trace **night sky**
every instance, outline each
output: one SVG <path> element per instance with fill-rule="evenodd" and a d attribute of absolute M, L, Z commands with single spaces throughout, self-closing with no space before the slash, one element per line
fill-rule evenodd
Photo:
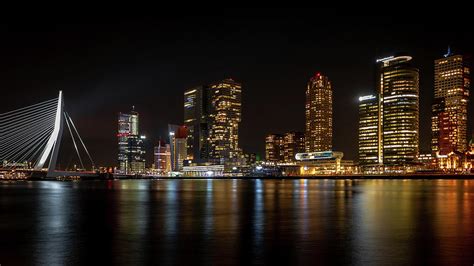
<path fill-rule="evenodd" d="M 420 68 L 420 135 L 422 151 L 429 151 L 430 131 L 430 106 L 433 95 L 433 60 L 443 55 L 449 44 L 456 51 L 472 54 L 474 43 L 472 13 L 439 11 L 442 16 L 429 15 L 429 11 L 414 10 L 378 16 L 354 12 L 350 13 L 325 9 L 264 9 L 250 10 L 233 9 L 210 12 L 178 12 L 160 13 L 153 17 L 116 18 L 63 16 L 22 20 L 4 20 L 1 25 L 0 62 L 1 113 L 55 97 L 60 89 L 64 91 L 67 110 L 76 123 L 97 164 L 115 165 L 117 155 L 117 115 L 119 111 L 128 112 L 134 104 L 140 115 L 142 132 L 147 136 L 147 160 L 151 163 L 152 147 L 160 136 L 165 138 L 167 123 L 181 124 L 183 120 L 183 91 L 188 88 L 231 77 L 243 84 L 243 113 L 240 131 L 240 144 L 244 151 L 264 155 L 264 138 L 266 134 L 304 130 L 304 109 L 305 87 L 310 77 L 317 72 L 327 75 L 332 82 L 334 93 L 334 150 L 343 151 L 347 159 L 357 159 L 357 145 L 358 97 L 373 92 L 375 59 L 402 52 L 413 56 L 415 65 Z M 473 125 L 474 115 L 470 108 L 469 127 Z M 66 149 L 62 161 L 70 157 Z M 70 145 L 66 139 L 64 146 Z"/>

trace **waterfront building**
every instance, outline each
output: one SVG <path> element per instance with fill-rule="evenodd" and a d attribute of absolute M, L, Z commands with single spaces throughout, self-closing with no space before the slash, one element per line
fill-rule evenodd
<path fill-rule="evenodd" d="M 145 173 L 146 169 L 145 168 L 145 153 L 144 144 L 145 136 L 141 136 L 131 135 L 128 139 L 128 152 L 129 158 L 128 160 L 130 168 L 127 174 L 141 174 Z"/>
<path fill-rule="evenodd" d="M 211 106 L 211 102 L 209 97 L 210 93 L 209 86 L 200 86 L 189 89 L 184 92 L 184 125 L 188 128 L 187 145 L 187 159 L 197 163 L 206 162 L 209 158 L 209 134 L 211 123 L 210 116 Z"/>
<path fill-rule="evenodd" d="M 467 146 L 467 150 L 463 152 L 455 150 L 450 152 L 447 154 L 436 154 L 434 158 L 435 163 L 436 167 L 439 171 L 451 173 L 471 173 L 474 165 L 474 146 L 471 138 Z"/>
<path fill-rule="evenodd" d="M 183 169 L 183 175 L 187 177 L 209 177 L 224 176 L 224 165 L 214 165 L 209 164 L 205 165 L 198 165 L 184 166 Z"/>
<path fill-rule="evenodd" d="M 359 164 L 363 173 L 398 173 L 405 170 L 413 171 L 418 163 L 419 147 L 419 70 L 410 64 L 412 58 L 408 56 L 391 56 L 377 60 L 376 86 L 377 90 L 376 94 L 359 97 L 359 117 L 358 144 Z"/>
<path fill-rule="evenodd" d="M 257 156 L 256 153 L 245 153 L 244 156 L 245 160 L 245 164 L 248 165 L 252 165 L 256 164 L 257 160 Z"/>
<path fill-rule="evenodd" d="M 420 153 L 417 157 L 417 161 L 424 164 L 432 164 L 434 160 L 434 158 L 431 153 Z"/>
<path fill-rule="evenodd" d="M 338 175 L 357 174 L 359 170 L 352 160 L 342 160 L 344 154 L 342 152 L 332 151 L 325 151 L 323 152 L 300 153 L 296 154 L 296 168 L 292 166 L 283 167 L 284 171 L 286 175 L 295 175 L 294 169 L 296 169 L 296 174 L 300 176 L 329 175 Z"/>
<path fill-rule="evenodd" d="M 184 92 L 184 124 L 188 127 L 189 133 L 187 139 L 187 143 L 188 159 L 196 163 L 201 163 L 210 162 L 220 164 L 241 160 L 243 155 L 239 145 L 239 125 L 241 121 L 241 84 L 231 79 L 226 79 L 221 81 L 210 84 L 189 89 Z"/>
<path fill-rule="evenodd" d="M 181 171 L 187 159 L 187 146 L 186 148 L 187 140 L 187 136 L 188 134 L 186 126 L 172 125 L 168 125 L 169 139 L 170 143 L 171 171 Z"/>
<path fill-rule="evenodd" d="M 209 85 L 209 94 L 211 106 L 210 118 L 211 122 L 209 137 L 209 160 L 215 163 L 222 164 L 227 161 L 240 160 L 242 153 L 239 147 L 239 125 L 241 121 L 241 84 L 231 79 L 225 79 L 225 80 L 218 82 Z"/>
<path fill-rule="evenodd" d="M 143 144 L 144 137 L 139 135 L 139 114 L 133 110 L 129 113 L 119 113 L 118 122 L 118 156 L 119 166 L 116 172 L 123 174 L 140 174 L 145 172 L 145 152 Z"/>
<path fill-rule="evenodd" d="M 171 150 L 170 145 L 165 143 L 164 141 L 160 140 L 158 143 L 158 145 L 154 147 L 154 170 L 159 174 L 165 174 L 171 171 Z"/>
<path fill-rule="evenodd" d="M 432 107 L 432 117 L 431 121 L 432 133 L 432 143 L 432 154 L 441 158 L 453 152 L 465 152 L 467 149 L 467 134 L 468 108 L 470 81 L 470 69 L 465 56 L 451 53 L 450 48 L 443 58 L 436 59 L 434 63 L 434 101 Z M 448 164 L 443 164 L 442 168 Z"/>
<path fill-rule="evenodd" d="M 358 145 L 359 165 L 376 165 L 382 163 L 382 147 L 380 139 L 381 139 L 381 128 L 380 124 L 379 98 L 375 95 L 368 95 L 366 96 L 359 97 L 359 116 L 358 139 Z"/>
<path fill-rule="evenodd" d="M 265 141 L 265 161 L 280 164 L 287 163 L 291 163 L 296 161 L 295 154 L 305 152 L 305 137 L 304 133 L 298 132 L 290 132 L 283 134 L 270 134 L 266 136 Z"/>
<path fill-rule="evenodd" d="M 305 137 L 304 133 L 300 132 L 289 132 L 284 134 L 283 138 L 284 158 L 284 162 L 288 163 L 297 161 L 296 160 L 295 156 L 297 153 L 301 153 L 305 152 Z"/>
<path fill-rule="evenodd" d="M 434 171 L 437 169 L 436 165 L 436 161 L 434 157 L 433 157 L 431 153 L 420 153 L 417 157 L 416 163 L 417 161 L 418 165 L 418 172 L 430 171 Z"/>
<path fill-rule="evenodd" d="M 283 162 L 284 160 L 284 136 L 280 134 L 270 134 L 266 136 L 265 141 L 265 160 L 268 162 L 272 162 L 276 163 Z"/>
<path fill-rule="evenodd" d="M 306 152 L 315 152 L 332 150 L 333 126 L 333 109 L 332 88 L 331 83 L 327 77 L 318 73 L 312 77 L 308 83 L 306 90 L 306 102 L 305 109 L 306 121 L 305 144 L 305 148 Z"/>
<path fill-rule="evenodd" d="M 412 58 L 409 56 L 390 57 L 377 60 L 379 73 L 379 91 L 381 99 L 380 112 L 382 134 L 381 134 L 383 149 L 382 159 L 385 166 L 394 166 L 411 164 L 415 162 L 419 151 L 419 70 L 412 66 L 410 62 Z"/>

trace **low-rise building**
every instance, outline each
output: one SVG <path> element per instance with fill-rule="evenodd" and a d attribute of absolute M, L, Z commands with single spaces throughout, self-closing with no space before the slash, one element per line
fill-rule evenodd
<path fill-rule="evenodd" d="M 184 176 L 191 177 L 209 177 L 224 176 L 224 165 L 194 165 L 190 166 L 184 166 L 182 171 Z"/>
<path fill-rule="evenodd" d="M 295 165 L 283 167 L 283 172 L 287 175 L 314 176 L 321 175 L 342 175 L 357 174 L 359 171 L 358 166 L 354 164 L 353 160 L 343 160 L 343 153 L 335 151 L 326 151 L 322 152 L 299 153 L 295 155 L 296 161 Z"/>

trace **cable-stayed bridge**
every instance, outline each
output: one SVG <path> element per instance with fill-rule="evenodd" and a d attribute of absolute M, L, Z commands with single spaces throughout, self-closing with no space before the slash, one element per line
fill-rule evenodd
<path fill-rule="evenodd" d="M 0 171 L 6 172 L 39 173 L 47 177 L 70 176 L 85 176 L 94 174 L 94 163 L 72 119 L 64 109 L 64 100 L 61 90 L 58 97 L 42 102 L 0 114 Z M 73 145 L 81 166 L 82 171 L 60 171 L 56 169 L 61 142 L 66 127 L 71 137 Z M 81 156 L 80 148 L 82 149 L 90 162 L 92 171 L 85 171 L 84 162 Z"/>

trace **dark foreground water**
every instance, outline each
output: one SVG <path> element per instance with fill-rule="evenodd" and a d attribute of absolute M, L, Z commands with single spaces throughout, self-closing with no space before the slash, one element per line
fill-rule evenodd
<path fill-rule="evenodd" d="M 250 264 L 312 264 L 405 265 L 409 264 L 448 265 L 474 265 L 474 180 L 367 180 L 361 181 L 337 180 L 131 180 L 127 181 L 28 182 L 0 182 L 0 262 L 2 266 L 32 264 L 55 265 L 59 264 L 68 265 L 75 264 L 90 265 L 109 264 L 132 265 L 141 264 L 180 265 L 203 264 L 207 265 Z"/>

